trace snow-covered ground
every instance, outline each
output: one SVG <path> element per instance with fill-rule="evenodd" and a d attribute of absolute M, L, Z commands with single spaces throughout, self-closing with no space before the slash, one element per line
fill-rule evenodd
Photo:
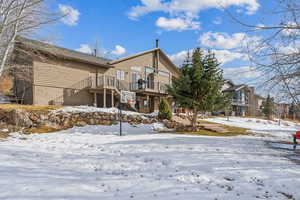
<path fill-rule="evenodd" d="M 157 199 L 164 200 L 225 199 L 232 200 L 273 199 L 286 199 L 289 194 L 295 199 L 300 199 L 300 165 L 286 158 L 293 152 L 269 148 L 261 138 L 251 136 L 235 137 L 206 137 L 155 133 L 152 127 L 161 128 L 160 124 L 150 125 L 142 125 L 134 127 L 128 124 L 123 124 L 124 136 L 118 137 L 119 126 L 96 126 L 76 127 L 68 130 L 50 134 L 30 135 L 25 136 L 16 134 L 0 144 L 0 200 L 13 200 L 96 200 Z"/>
<path fill-rule="evenodd" d="M 203 119 L 210 122 L 213 122 L 226 125 L 250 129 L 250 133 L 251 132 L 262 135 L 269 136 L 273 136 L 277 138 L 284 139 L 291 139 L 293 134 L 298 130 L 300 130 L 300 123 L 297 124 L 289 121 L 281 120 L 280 124 L 279 126 L 279 122 L 277 122 L 269 120 L 258 119 L 252 118 L 230 117 L 228 122 L 227 118 L 223 118 L 219 117 L 221 118 L 213 118 Z"/>

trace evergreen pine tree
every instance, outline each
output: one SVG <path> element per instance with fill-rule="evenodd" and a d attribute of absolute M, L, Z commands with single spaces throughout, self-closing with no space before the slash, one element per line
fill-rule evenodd
<path fill-rule="evenodd" d="M 158 115 L 159 119 L 166 119 L 171 120 L 172 118 L 172 113 L 171 108 L 169 104 L 166 99 L 163 98 L 160 102 L 159 108 L 159 112 Z"/>
<path fill-rule="evenodd" d="M 269 94 L 267 98 L 264 102 L 262 106 L 262 111 L 264 115 L 268 117 L 268 119 L 272 119 L 271 118 L 274 113 L 274 105 L 273 98 L 269 97 L 271 96 Z"/>
<path fill-rule="evenodd" d="M 179 79 L 173 81 L 172 85 L 168 89 L 169 93 L 173 96 L 176 103 L 180 106 L 184 108 L 188 109 L 193 112 L 193 117 L 191 121 L 192 126 L 195 127 L 197 124 L 197 115 L 202 112 L 202 113 L 221 109 L 224 105 L 224 100 L 226 97 L 222 94 L 221 88 L 224 83 L 222 72 L 219 68 L 220 63 L 217 60 L 212 52 L 208 52 L 208 55 L 204 55 L 204 52 L 200 48 L 196 48 L 193 52 L 192 58 L 188 57 L 181 69 L 181 74 Z"/>

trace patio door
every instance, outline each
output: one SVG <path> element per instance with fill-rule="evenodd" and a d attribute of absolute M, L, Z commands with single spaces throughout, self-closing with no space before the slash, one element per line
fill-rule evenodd
<path fill-rule="evenodd" d="M 134 90 L 138 90 L 139 89 L 138 86 L 138 80 L 142 79 L 141 78 L 141 75 L 138 73 L 132 73 L 132 89 Z"/>

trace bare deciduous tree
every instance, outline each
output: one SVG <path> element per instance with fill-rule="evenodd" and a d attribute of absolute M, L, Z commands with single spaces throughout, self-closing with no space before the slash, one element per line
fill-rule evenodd
<path fill-rule="evenodd" d="M 36 31 L 43 25 L 51 23 L 61 18 L 56 14 L 49 11 L 45 3 L 45 0 L 0 0 L 0 76 L 1 76 L 6 65 L 10 54 L 12 52 L 13 46 L 17 36 L 22 35 L 27 35 Z"/>
<path fill-rule="evenodd" d="M 228 13 L 234 21 L 242 25 L 247 28 L 249 32 L 259 33 L 261 37 L 261 40 L 254 43 L 248 44 L 247 52 L 256 69 L 261 71 L 264 75 L 265 79 L 265 84 L 269 84 L 270 88 L 274 88 L 284 97 L 292 102 L 296 105 L 300 106 L 300 0 L 270 0 L 273 3 L 272 10 L 266 10 L 264 18 L 259 24 L 250 24 L 245 22 L 239 18 L 234 16 L 229 11 Z"/>

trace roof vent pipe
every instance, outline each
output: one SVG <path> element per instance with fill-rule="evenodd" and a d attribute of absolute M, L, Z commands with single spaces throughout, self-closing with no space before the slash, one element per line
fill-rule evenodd
<path fill-rule="evenodd" d="M 159 39 L 156 39 L 156 48 L 159 48 Z"/>

